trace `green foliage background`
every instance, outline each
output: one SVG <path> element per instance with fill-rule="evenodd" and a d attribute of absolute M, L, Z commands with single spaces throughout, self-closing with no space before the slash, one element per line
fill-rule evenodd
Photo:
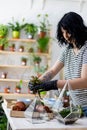
<path fill-rule="evenodd" d="M 2 103 L 3 103 L 2 97 L 0 97 L 0 130 L 6 130 L 7 128 L 6 129 L 7 125 L 7 120 L 6 116 L 2 107 Z"/>

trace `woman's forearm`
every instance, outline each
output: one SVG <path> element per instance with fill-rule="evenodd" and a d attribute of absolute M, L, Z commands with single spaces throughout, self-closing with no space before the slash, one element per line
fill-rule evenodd
<path fill-rule="evenodd" d="M 87 88 L 87 79 L 85 78 L 75 78 L 77 79 L 68 80 L 72 89 L 75 90 L 73 89 L 78 89 Z M 58 88 L 63 88 L 63 87 L 67 80 L 58 80 L 57 84 Z"/>
<path fill-rule="evenodd" d="M 49 81 L 54 77 L 53 72 L 54 71 L 48 71 L 46 72 L 39 78 L 40 80 L 46 82 L 44 81 Z"/>

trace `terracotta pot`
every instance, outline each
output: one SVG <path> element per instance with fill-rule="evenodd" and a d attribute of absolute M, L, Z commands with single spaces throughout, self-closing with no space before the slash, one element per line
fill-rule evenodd
<path fill-rule="evenodd" d="M 16 93 L 21 93 L 21 89 L 16 87 L 15 90 Z"/>
<path fill-rule="evenodd" d="M 5 94 L 6 93 L 10 93 L 10 89 L 11 88 L 7 87 L 5 88 L 4 89 Z"/>
<path fill-rule="evenodd" d="M 15 51 L 15 47 L 11 47 L 13 46 L 9 47 L 10 51 Z"/>
<path fill-rule="evenodd" d="M 4 36 L 2 35 L 0 35 L 0 38 L 4 38 Z"/>
<path fill-rule="evenodd" d="M 24 66 L 28 63 L 26 61 L 22 61 L 21 65 L 22 64 Z"/>
<path fill-rule="evenodd" d="M 24 52 L 24 47 L 22 46 L 19 47 L 19 52 Z"/>
<path fill-rule="evenodd" d="M 7 72 L 2 72 L 1 78 L 6 79 L 7 77 Z"/>
<path fill-rule="evenodd" d="M 4 50 L 4 46 L 2 45 L 0 45 L 0 50 Z"/>
<path fill-rule="evenodd" d="M 46 32 L 44 32 L 40 31 L 39 36 L 39 38 L 44 38 L 46 36 Z"/>

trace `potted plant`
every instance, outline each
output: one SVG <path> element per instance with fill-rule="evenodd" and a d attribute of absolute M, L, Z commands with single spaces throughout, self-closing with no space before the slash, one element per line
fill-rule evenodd
<path fill-rule="evenodd" d="M 37 33 L 38 30 L 36 25 L 32 23 L 28 23 L 27 25 L 26 23 L 25 31 L 27 35 L 28 33 L 28 38 L 31 39 L 33 39 L 34 38 L 36 33 Z"/>
<path fill-rule="evenodd" d="M 47 32 L 51 29 L 48 28 L 50 28 L 50 24 L 48 18 L 48 14 L 44 14 L 43 17 L 41 14 L 38 14 L 37 16 L 39 20 L 39 37 L 41 38 L 45 36 L 46 36 Z M 40 19 L 41 17 L 42 16 L 42 19 Z"/>
<path fill-rule="evenodd" d="M 21 25 L 18 21 L 14 21 L 14 18 L 12 18 L 12 24 L 11 22 L 9 23 L 8 24 L 9 28 L 13 29 L 12 30 L 12 37 L 15 38 L 19 38 L 20 36 L 20 31 L 26 26 L 26 22 L 24 25 L 24 19 L 22 19 L 22 23 L 23 22 Z"/>
<path fill-rule="evenodd" d="M 20 93 L 21 92 L 22 84 L 23 86 L 23 82 L 24 81 L 20 80 L 19 84 L 16 85 L 15 90 L 16 93 Z"/>
<path fill-rule="evenodd" d="M 40 63 L 42 59 L 41 58 L 41 57 L 34 55 L 33 56 L 34 68 L 36 73 L 38 74 L 38 73 L 40 69 Z"/>
<path fill-rule="evenodd" d="M 6 38 L 0 38 L 0 50 L 4 50 L 4 48 L 8 47 L 9 43 L 8 45 L 8 39 Z"/>
<path fill-rule="evenodd" d="M 8 27 L 6 25 L 2 24 L 0 24 L 0 38 L 3 38 L 7 36 L 8 31 Z"/>
<path fill-rule="evenodd" d="M 36 25 L 32 23 L 28 24 L 30 23 L 26 24 L 25 29 L 26 34 L 28 34 L 28 38 L 31 39 L 33 39 L 38 30 Z"/>
<path fill-rule="evenodd" d="M 24 64 L 24 67 L 27 63 L 27 58 L 26 57 L 22 57 L 21 60 L 23 66 Z"/>
<path fill-rule="evenodd" d="M 30 47 L 28 51 L 29 53 L 33 53 L 34 52 L 34 48 L 32 47 Z"/>
<path fill-rule="evenodd" d="M 19 47 L 19 52 L 23 52 L 24 51 L 24 47 L 25 46 L 21 45 Z"/>
<path fill-rule="evenodd" d="M 1 78 L 6 79 L 7 77 L 8 72 L 2 72 L 1 77 Z"/>
<path fill-rule="evenodd" d="M 33 58 L 34 63 L 36 64 L 40 64 L 41 60 L 42 60 L 41 57 L 34 55 Z"/>
<path fill-rule="evenodd" d="M 4 90 L 5 93 L 10 93 L 10 87 L 5 87 Z"/>
<path fill-rule="evenodd" d="M 16 85 L 15 90 L 16 93 L 20 93 L 21 92 L 21 88 L 20 85 Z"/>
<path fill-rule="evenodd" d="M 15 51 L 15 44 L 13 44 L 9 46 L 10 51 Z"/>
<path fill-rule="evenodd" d="M 49 36 L 45 36 L 47 37 L 39 38 L 37 39 L 38 47 L 39 51 L 42 52 L 47 52 L 48 45 L 50 38 Z"/>

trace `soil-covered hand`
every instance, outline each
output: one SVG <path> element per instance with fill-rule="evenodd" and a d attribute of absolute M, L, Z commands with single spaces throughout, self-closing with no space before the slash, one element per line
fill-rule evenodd
<path fill-rule="evenodd" d="M 41 82 L 38 78 L 37 76 L 31 76 L 31 78 L 28 84 L 29 89 L 32 91 L 34 92 L 32 93 L 36 93 L 38 91 L 35 90 L 35 86 L 42 84 L 41 83 Z"/>
<path fill-rule="evenodd" d="M 29 87 L 31 91 L 40 91 L 38 92 L 44 91 L 55 90 L 59 89 L 57 87 L 57 80 L 52 80 L 54 81 L 50 81 L 41 83 L 35 85 L 34 83 L 34 85 L 30 83 L 29 84 L 30 87 Z"/>

